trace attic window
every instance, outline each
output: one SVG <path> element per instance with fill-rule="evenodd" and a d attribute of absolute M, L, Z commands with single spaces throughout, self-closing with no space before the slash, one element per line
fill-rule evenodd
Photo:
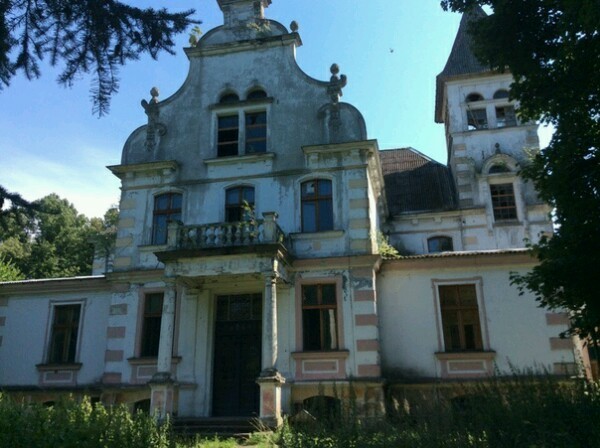
<path fill-rule="evenodd" d="M 237 94 L 233 93 L 227 93 L 223 95 L 222 95 L 219 101 L 220 104 L 231 103 L 237 102 L 239 101 L 239 97 Z"/>
<path fill-rule="evenodd" d="M 255 89 L 248 93 L 247 98 L 247 100 L 253 100 L 257 99 L 266 98 L 267 96 L 266 92 L 264 90 L 260 89 Z"/>
<path fill-rule="evenodd" d="M 482 95 L 478 93 L 470 93 L 466 98 L 466 102 L 471 103 L 469 102 L 483 101 L 484 99 Z"/>
<path fill-rule="evenodd" d="M 494 99 L 508 99 L 509 95 L 509 92 L 505 89 L 500 89 L 496 91 L 493 96 Z"/>

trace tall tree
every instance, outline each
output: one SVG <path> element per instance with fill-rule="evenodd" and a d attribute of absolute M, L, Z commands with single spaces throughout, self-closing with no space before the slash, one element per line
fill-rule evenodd
<path fill-rule="evenodd" d="M 514 77 L 510 95 L 520 103 L 520 115 L 525 119 L 537 119 L 556 128 L 549 146 L 537 154 L 523 170 L 524 177 L 533 181 L 541 197 L 554 207 L 555 235 L 550 238 L 544 238 L 532 247 L 540 262 L 529 274 L 512 277 L 519 289 L 532 291 L 541 305 L 553 309 L 571 310 L 572 324 L 571 333 L 598 339 L 600 324 L 600 299 L 595 281 L 600 264 L 600 75 L 600 0 L 442 0 L 442 8 L 464 12 L 474 7 L 490 6 L 494 13 L 472 22 L 471 28 L 476 54 L 482 62 L 499 71 L 508 70 Z"/>
<path fill-rule="evenodd" d="M 173 54 L 174 36 L 182 32 L 190 25 L 199 22 L 192 19 L 193 10 L 170 14 L 166 9 L 136 8 L 115 0 L 18 0 L 12 1 L 0 0 L 0 88 L 9 85 L 11 78 L 20 71 L 29 79 L 36 78 L 41 75 L 40 62 L 46 57 L 53 66 L 62 65 L 62 71 L 58 79 L 59 83 L 69 86 L 83 73 L 93 73 L 91 92 L 94 112 L 101 116 L 109 111 L 110 98 L 119 88 L 118 68 L 130 60 L 138 59 L 140 54 L 148 53 L 155 59 L 161 50 Z"/>
<path fill-rule="evenodd" d="M 115 233 L 115 217 L 119 213 L 112 207 L 103 220 L 95 218 L 91 221 L 77 211 L 73 205 L 53 193 L 33 203 L 35 207 L 34 213 L 19 219 L 8 219 L 5 228 L 0 229 L 0 259 L 14 267 L 27 278 L 41 278 L 66 277 L 90 274 L 95 246 L 107 253 L 113 248 Z M 26 219 L 24 226 L 22 219 Z"/>

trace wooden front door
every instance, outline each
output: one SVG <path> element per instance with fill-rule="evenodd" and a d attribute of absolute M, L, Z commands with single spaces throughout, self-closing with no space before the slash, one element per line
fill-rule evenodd
<path fill-rule="evenodd" d="M 217 297 L 217 313 L 215 329 L 213 384 L 213 416 L 252 416 L 258 414 L 259 406 L 259 387 L 256 382 L 261 370 L 261 348 L 262 294 L 229 295 Z"/>

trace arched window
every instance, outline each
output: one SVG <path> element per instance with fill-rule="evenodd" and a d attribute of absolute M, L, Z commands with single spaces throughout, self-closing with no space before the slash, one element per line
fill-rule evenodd
<path fill-rule="evenodd" d="M 324 421 L 332 423 L 334 422 L 338 422 L 341 417 L 341 400 L 333 397 L 319 395 L 317 396 L 309 397 L 303 401 L 303 407 L 307 412 L 320 421 Z"/>
<path fill-rule="evenodd" d="M 239 96 L 235 93 L 231 92 L 223 94 L 220 98 L 219 103 L 221 104 L 238 102 L 239 100 Z"/>
<path fill-rule="evenodd" d="M 314 232 L 332 230 L 333 224 L 332 184 L 330 180 L 324 179 L 316 179 L 304 182 L 301 184 L 301 208 L 302 232 Z"/>
<path fill-rule="evenodd" d="M 161 244 L 166 244 L 167 240 L 167 226 L 169 221 L 177 220 L 181 221 L 182 199 L 182 195 L 178 193 L 167 193 L 155 196 L 154 201 L 153 217 L 152 240 L 152 244 L 156 245 Z"/>
<path fill-rule="evenodd" d="M 253 100 L 257 99 L 266 98 L 267 96 L 266 92 L 262 89 L 258 88 L 253 90 L 249 92 L 247 96 L 247 100 Z"/>
<path fill-rule="evenodd" d="M 493 96 L 494 99 L 508 99 L 509 95 L 509 94 L 508 90 L 504 89 L 500 89 L 496 91 Z"/>
<path fill-rule="evenodd" d="M 445 236 L 436 236 L 434 237 L 428 238 L 427 242 L 428 248 L 428 253 L 437 253 L 442 252 L 453 251 L 453 241 L 451 237 Z"/>
<path fill-rule="evenodd" d="M 254 207 L 255 201 L 255 197 L 254 188 L 250 186 L 241 186 L 228 189 L 226 190 L 225 218 L 226 222 L 237 222 L 247 220 L 250 218 L 249 213 Z"/>
<path fill-rule="evenodd" d="M 494 164 L 489 168 L 488 173 L 490 174 L 494 174 L 507 173 L 511 172 L 507 165 L 503 164 Z"/>
<path fill-rule="evenodd" d="M 467 107 L 467 129 L 470 131 L 475 130 L 488 129 L 488 122 L 487 113 L 485 107 L 480 106 L 472 107 L 468 104 Z M 466 96 L 466 102 L 471 103 L 485 100 L 482 95 L 478 93 L 471 93 Z"/>
<path fill-rule="evenodd" d="M 477 93 L 471 93 L 466 96 L 466 102 L 473 102 L 485 100 L 481 94 Z"/>

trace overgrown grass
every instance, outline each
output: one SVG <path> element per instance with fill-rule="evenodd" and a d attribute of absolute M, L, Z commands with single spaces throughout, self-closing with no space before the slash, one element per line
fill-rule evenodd
<path fill-rule="evenodd" d="M 333 418 L 319 418 L 308 423 L 286 424 L 276 434 L 256 433 L 246 441 L 209 439 L 177 440 L 171 435 L 169 425 L 157 425 L 154 419 L 142 413 L 133 415 L 123 406 L 105 408 L 102 404 L 91 405 L 87 399 L 80 403 L 68 398 L 51 407 L 34 404 L 15 403 L 0 394 L 0 448 L 36 448 L 40 447 L 81 448 L 142 448 L 233 448 L 241 446 L 252 446 L 258 448 L 381 448 L 385 447 L 402 448 L 587 448 L 600 446 L 600 391 L 597 384 L 583 381 L 561 381 L 549 376 L 528 376 L 516 375 L 508 379 L 503 378 L 459 387 L 459 400 L 449 400 L 443 393 L 435 394 L 411 407 L 399 401 L 390 400 L 387 418 L 361 420 L 355 413 L 358 407 L 355 403 Z"/>
<path fill-rule="evenodd" d="M 281 448 L 315 448 L 352 447 L 361 448 L 398 447 L 425 448 L 434 447 L 461 448 L 465 447 L 498 448 L 516 447 L 521 448 L 587 448 L 600 445 L 600 394 L 596 384 L 583 381 L 571 382 L 561 382 L 549 376 L 540 377 L 516 375 L 509 379 L 498 379 L 483 383 L 461 387 L 459 400 L 438 399 L 424 401 L 421 406 L 413 409 L 403 406 L 390 406 L 387 419 L 365 420 L 348 415 L 334 421 L 319 419 L 307 425 L 294 426 L 286 424 L 279 433 L 279 444 Z"/>

